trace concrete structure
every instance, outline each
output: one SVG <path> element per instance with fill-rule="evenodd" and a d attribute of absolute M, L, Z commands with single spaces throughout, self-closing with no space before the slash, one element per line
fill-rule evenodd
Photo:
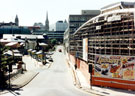
<path fill-rule="evenodd" d="M 66 20 L 64 22 L 62 21 L 58 21 L 56 22 L 53 35 L 51 35 L 52 38 L 55 38 L 59 41 L 63 42 L 64 33 L 68 26 L 68 24 Z M 48 36 L 50 37 L 49 35 L 51 34 L 48 32 L 49 33 Z"/>
<path fill-rule="evenodd" d="M 117 88 L 135 90 L 135 46 L 134 44 L 135 40 L 134 35 L 135 37 L 135 29 L 134 25 L 135 19 L 135 7 L 134 9 L 135 3 L 127 2 L 120 2 L 118 3 L 112 4 L 101 9 L 101 14 L 91 19 L 78 28 L 74 34 L 74 38 L 72 38 L 74 45 L 70 45 L 73 49 L 69 56 L 70 56 L 70 59 L 77 67 L 83 74 L 86 78 L 88 83 L 90 79 L 89 69 L 91 72 L 92 71 L 92 85 L 104 86 Z M 93 69 L 91 70 L 90 70 L 89 65 L 93 65 Z"/>
<path fill-rule="evenodd" d="M 98 10 L 82 10 L 81 13 L 83 15 L 91 15 L 89 14 L 94 15 L 100 14 L 100 11 Z"/>
<path fill-rule="evenodd" d="M 67 28 L 64 33 L 63 43 L 64 45 L 65 50 L 68 54 L 69 50 L 69 28 Z"/>
<path fill-rule="evenodd" d="M 82 10 L 82 14 L 74 15 L 69 15 L 69 19 L 68 24 L 69 22 L 68 30 L 65 31 L 65 34 L 69 36 L 65 36 L 64 38 L 64 42 L 69 43 L 68 45 L 74 45 L 74 44 L 73 40 L 72 42 L 73 36 L 72 34 L 83 24 L 90 19 L 98 15 L 99 15 L 100 11 L 101 10 Z M 71 46 L 69 46 L 65 49 L 71 53 L 74 53 L 72 52 L 74 48 Z"/>
<path fill-rule="evenodd" d="M 36 27 L 44 27 L 44 25 L 40 22 L 36 23 L 35 22 L 33 26 Z"/>
<path fill-rule="evenodd" d="M 55 39 L 59 41 L 59 42 L 63 42 L 64 31 L 65 31 L 68 25 L 68 23 L 66 21 L 66 19 L 63 23 L 63 21 L 57 21 L 56 23 L 53 31 L 48 31 L 42 28 L 44 27 L 40 26 L 42 24 L 38 23 L 33 24 L 37 26 L 34 26 L 40 28 L 38 29 L 33 30 L 32 34 L 40 34 L 41 35 L 46 34 L 47 35 L 49 39 Z"/>
<path fill-rule="evenodd" d="M 11 22 L 7 23 L 2 22 L 1 24 L 0 22 L 0 38 L 2 38 L 2 35 L 5 34 L 13 34 L 11 35 L 18 34 L 31 34 L 31 31 L 27 28 L 29 27 L 20 26 L 16 26 L 16 23 Z"/>
<path fill-rule="evenodd" d="M 34 34 L 37 35 L 43 35 L 44 37 L 44 34 L 47 35 L 48 40 L 49 39 L 55 39 L 61 42 L 63 41 L 63 36 L 64 32 L 60 31 L 55 32 L 57 31 L 44 31 L 46 32 L 42 31 L 35 31 L 37 32 L 33 32 L 33 36 Z"/>
<path fill-rule="evenodd" d="M 12 38 L 10 37 L 17 38 L 22 38 L 20 39 L 25 40 L 27 38 L 29 40 L 35 41 L 37 37 L 37 39 L 39 39 L 44 40 L 44 39 L 43 35 L 39 35 L 25 34 L 14 34 L 14 36 L 11 34 L 5 34 L 4 33 L 3 38 Z"/>
<path fill-rule="evenodd" d="M 101 9 L 101 13 L 105 13 L 111 11 L 118 10 L 119 9 L 123 9 L 128 8 L 126 9 L 131 8 L 135 8 L 135 2 L 116 2 L 118 3 L 111 4 L 106 6 L 102 8 Z"/>
<path fill-rule="evenodd" d="M 63 32 L 67 29 L 68 25 L 67 21 L 65 19 L 64 23 L 63 21 L 58 21 L 56 22 L 54 31 L 63 31 Z"/>
<path fill-rule="evenodd" d="M 3 40 L 7 39 L 9 41 L 10 40 L 11 42 L 10 38 L 15 38 L 12 40 L 20 38 L 19 41 L 21 39 L 25 41 L 24 43 L 25 47 L 25 49 L 35 49 L 35 48 L 37 44 L 36 40 L 38 40 L 40 44 L 41 43 L 46 43 L 46 40 L 43 35 L 39 35 L 25 34 L 14 34 L 14 36 L 11 34 L 4 34 L 3 37 L 2 41 Z"/>

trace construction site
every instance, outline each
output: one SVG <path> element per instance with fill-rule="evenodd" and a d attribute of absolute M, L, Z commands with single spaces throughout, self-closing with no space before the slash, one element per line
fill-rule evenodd
<path fill-rule="evenodd" d="M 88 65 L 92 65 L 93 66 L 92 73 L 92 85 L 95 85 L 113 87 L 118 88 L 135 90 L 135 24 L 134 26 L 135 18 L 135 9 L 134 7 L 135 3 L 127 2 L 117 2 L 119 3 L 112 4 L 101 8 L 101 14 L 91 19 L 82 25 L 73 35 L 73 39 L 72 39 L 74 43 L 71 45 L 69 45 L 73 48 L 70 51 L 70 57 L 72 61 L 76 64 L 78 69 L 80 69 L 88 81 L 89 83 L 90 77 L 88 70 L 89 70 Z"/>

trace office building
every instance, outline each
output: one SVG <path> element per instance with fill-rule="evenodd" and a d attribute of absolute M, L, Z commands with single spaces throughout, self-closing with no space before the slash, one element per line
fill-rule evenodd
<path fill-rule="evenodd" d="M 73 33 L 82 25 L 87 21 L 92 18 L 100 14 L 100 10 L 83 10 L 82 9 L 81 14 L 76 15 L 78 14 L 74 15 L 69 15 L 69 19 L 68 24 L 69 22 L 68 30 L 65 31 L 65 34 L 69 36 L 65 36 L 65 38 L 63 38 L 67 41 L 63 41 L 68 44 L 66 45 L 70 45 L 66 48 L 67 51 L 74 54 L 74 47 L 73 47 L 75 43 L 73 41 Z M 66 33 L 67 32 L 69 33 Z"/>
<path fill-rule="evenodd" d="M 68 25 L 67 21 L 65 19 L 64 23 L 63 21 L 57 21 L 55 25 L 54 31 L 62 31 L 63 32 L 67 29 Z"/>

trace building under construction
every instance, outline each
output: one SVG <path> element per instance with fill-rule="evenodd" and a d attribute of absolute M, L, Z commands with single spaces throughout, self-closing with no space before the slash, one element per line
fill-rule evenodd
<path fill-rule="evenodd" d="M 73 53 L 75 53 L 74 58 L 77 65 L 83 73 L 86 78 L 89 77 L 86 71 L 88 71 L 88 65 L 91 64 L 93 65 L 93 69 L 92 82 L 93 85 L 107 86 L 112 87 L 135 90 L 135 26 L 134 21 L 135 23 L 135 3 L 127 2 L 120 2 L 118 3 L 112 4 L 105 7 L 101 9 L 101 14 L 91 19 L 81 26 L 74 34 L 74 42 L 75 42 L 73 47 L 74 47 Z M 84 68 L 85 65 L 87 69 Z"/>

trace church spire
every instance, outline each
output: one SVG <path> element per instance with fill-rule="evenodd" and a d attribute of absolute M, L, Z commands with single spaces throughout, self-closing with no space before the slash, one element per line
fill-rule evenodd
<path fill-rule="evenodd" d="M 18 15 L 16 15 L 15 19 L 15 23 L 18 27 L 19 26 L 19 22 Z"/>
<path fill-rule="evenodd" d="M 49 31 L 49 22 L 48 17 L 48 13 L 47 11 L 46 16 L 45 27 L 45 31 Z"/>

